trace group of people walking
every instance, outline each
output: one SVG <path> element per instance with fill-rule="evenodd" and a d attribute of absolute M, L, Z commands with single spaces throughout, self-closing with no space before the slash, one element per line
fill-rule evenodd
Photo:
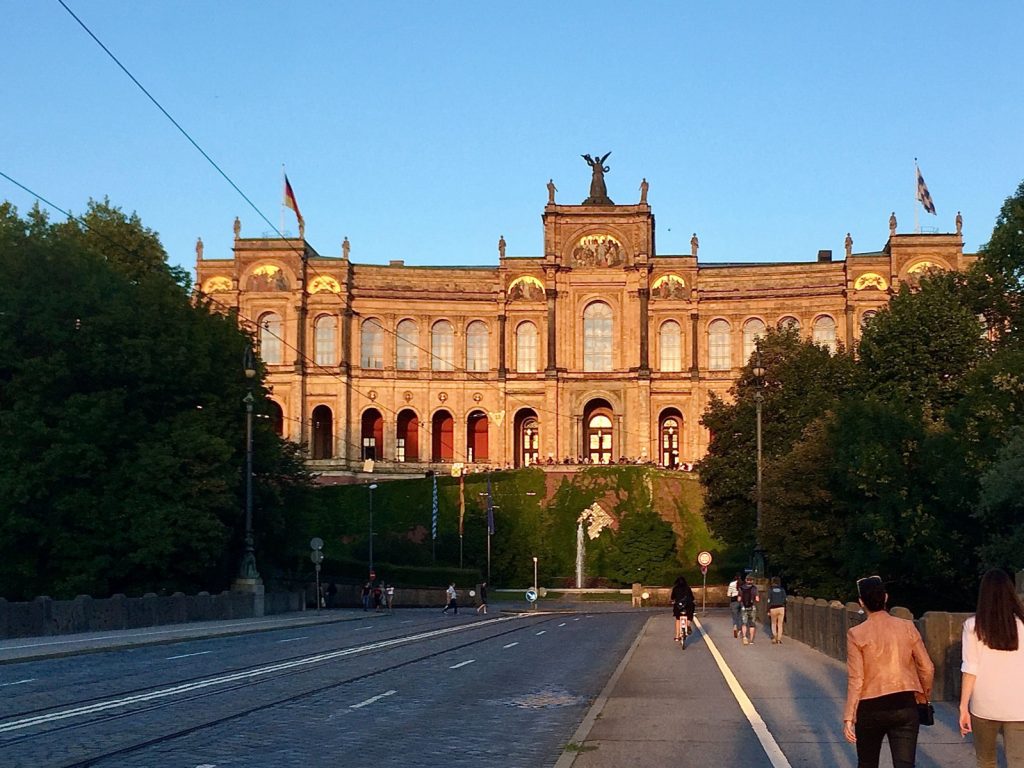
<path fill-rule="evenodd" d="M 932 725 L 933 713 L 930 701 L 935 670 L 917 627 L 910 621 L 894 617 L 887 612 L 888 593 L 881 577 L 870 576 L 857 581 L 858 600 L 867 618 L 847 632 L 848 689 L 842 724 L 845 738 L 856 745 L 859 768 L 878 767 L 882 741 L 888 739 L 894 768 L 913 768 L 920 725 Z M 962 681 L 958 720 L 962 736 L 973 733 L 977 768 L 996 768 L 997 736 L 1002 733 L 1008 768 L 1024 768 L 1024 607 L 1007 572 L 993 568 L 981 579 L 976 615 L 965 622 L 962 631 Z"/>
<path fill-rule="evenodd" d="M 761 601 L 761 596 L 752 574 L 737 573 L 735 578 L 727 587 L 727 596 L 730 602 L 734 638 L 740 638 L 745 646 L 754 644 L 757 631 L 757 606 Z M 779 577 L 772 577 L 767 593 L 767 610 L 769 621 L 769 631 L 772 644 L 782 644 L 787 595 Z"/>

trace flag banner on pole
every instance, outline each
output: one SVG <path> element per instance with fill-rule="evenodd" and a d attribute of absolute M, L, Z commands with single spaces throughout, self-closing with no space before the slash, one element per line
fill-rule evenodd
<path fill-rule="evenodd" d="M 459 535 L 462 536 L 464 532 L 465 498 L 464 489 L 464 475 L 460 473 L 459 478 Z"/>
<path fill-rule="evenodd" d="M 284 176 L 284 198 L 283 202 L 284 206 L 293 210 L 299 223 L 303 223 L 304 221 L 299 209 L 293 190 L 286 175 Z"/>
<path fill-rule="evenodd" d="M 438 495 L 436 475 L 433 475 L 432 498 L 432 539 L 437 540 L 439 506 L 438 501 Z"/>
<path fill-rule="evenodd" d="M 487 483 L 487 529 L 488 535 L 493 535 L 495 531 L 494 516 L 494 508 L 492 495 L 491 480 L 490 476 L 488 474 Z"/>
<path fill-rule="evenodd" d="M 917 168 L 917 188 L 916 199 L 920 201 L 925 211 L 936 216 L 936 209 L 931 196 L 919 168 Z"/>

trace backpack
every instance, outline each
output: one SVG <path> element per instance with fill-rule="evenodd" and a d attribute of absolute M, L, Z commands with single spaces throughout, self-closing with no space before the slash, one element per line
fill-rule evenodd
<path fill-rule="evenodd" d="M 740 599 L 743 607 L 748 608 L 753 607 L 754 603 L 754 596 L 756 593 L 756 586 L 752 584 L 744 584 L 740 586 Z"/>

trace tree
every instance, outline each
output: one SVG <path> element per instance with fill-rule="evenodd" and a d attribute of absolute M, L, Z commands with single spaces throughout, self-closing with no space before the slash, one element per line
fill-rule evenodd
<path fill-rule="evenodd" d="M 1006 199 L 1000 211 L 990 240 L 981 250 L 978 266 L 989 289 L 986 293 L 990 298 L 990 311 L 987 315 L 989 326 L 1001 333 L 1008 333 L 1019 341 L 1020 334 L 1024 331 L 1024 182 L 1020 183 L 1014 195 Z"/>
<path fill-rule="evenodd" d="M 981 479 L 981 491 L 976 506 L 974 518 L 988 534 L 980 548 L 980 571 L 992 567 L 1002 567 L 1017 570 L 1024 570 L 1024 427 L 1018 426 L 1013 431 L 993 464 Z"/>
<path fill-rule="evenodd" d="M 622 518 L 618 531 L 613 535 L 610 575 L 623 583 L 671 583 L 670 573 L 678 569 L 676 554 L 676 541 L 672 527 L 651 509 L 636 511 Z"/>
<path fill-rule="evenodd" d="M 92 207 L 111 235 L 90 245 L 81 226 L 67 222 L 51 226 L 38 212 L 22 222 L 11 207 L 0 208 L 0 264 L 6 279 L 0 285 L 0 449 L 0 549 L 0 594 L 13 598 L 169 590 L 218 589 L 228 584 L 240 557 L 243 513 L 244 416 L 241 402 L 248 388 L 240 363 L 248 341 L 233 319 L 194 304 L 168 268 L 160 266 L 163 250 L 139 221 L 105 205 Z M 280 506 L 279 488 L 304 485 L 305 475 L 288 462 L 283 444 L 257 419 L 257 514 L 273 519 Z M 105 242 L 107 253 L 116 253 L 120 235 L 127 235 L 131 256 L 104 257 L 95 251 Z"/>

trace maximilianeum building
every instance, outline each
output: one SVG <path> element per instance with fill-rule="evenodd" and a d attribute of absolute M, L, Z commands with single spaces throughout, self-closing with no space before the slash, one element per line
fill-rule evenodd
<path fill-rule="evenodd" d="M 699 421 L 712 392 L 725 396 L 766 328 L 793 325 L 815 342 L 833 348 L 855 344 L 864 321 L 885 304 L 894 290 L 923 270 L 960 270 L 975 258 L 964 254 L 959 218 L 952 234 L 899 234 L 891 217 L 888 240 L 880 251 L 854 254 L 847 235 L 845 259 L 834 260 L 830 251 L 819 251 L 816 262 L 700 264 L 696 235 L 689 254 L 660 254 L 655 248 L 655 221 L 644 190 L 638 205 L 614 205 L 603 192 L 603 180 L 583 205 L 556 204 L 552 185 L 543 214 L 544 254 L 533 257 L 506 257 L 502 239 L 496 265 L 465 267 L 408 266 L 399 260 L 384 266 L 353 263 L 346 239 L 341 257 L 323 257 L 302 239 L 241 238 L 237 219 L 231 259 L 197 258 L 197 287 L 221 304 L 235 309 L 257 339 L 272 391 L 265 409 L 280 434 L 307 446 L 312 470 L 341 479 L 369 469 L 390 475 L 417 474 L 455 463 L 485 467 L 525 466 L 537 463 L 651 461 L 667 467 L 690 465 L 704 455 L 709 437 Z"/>

